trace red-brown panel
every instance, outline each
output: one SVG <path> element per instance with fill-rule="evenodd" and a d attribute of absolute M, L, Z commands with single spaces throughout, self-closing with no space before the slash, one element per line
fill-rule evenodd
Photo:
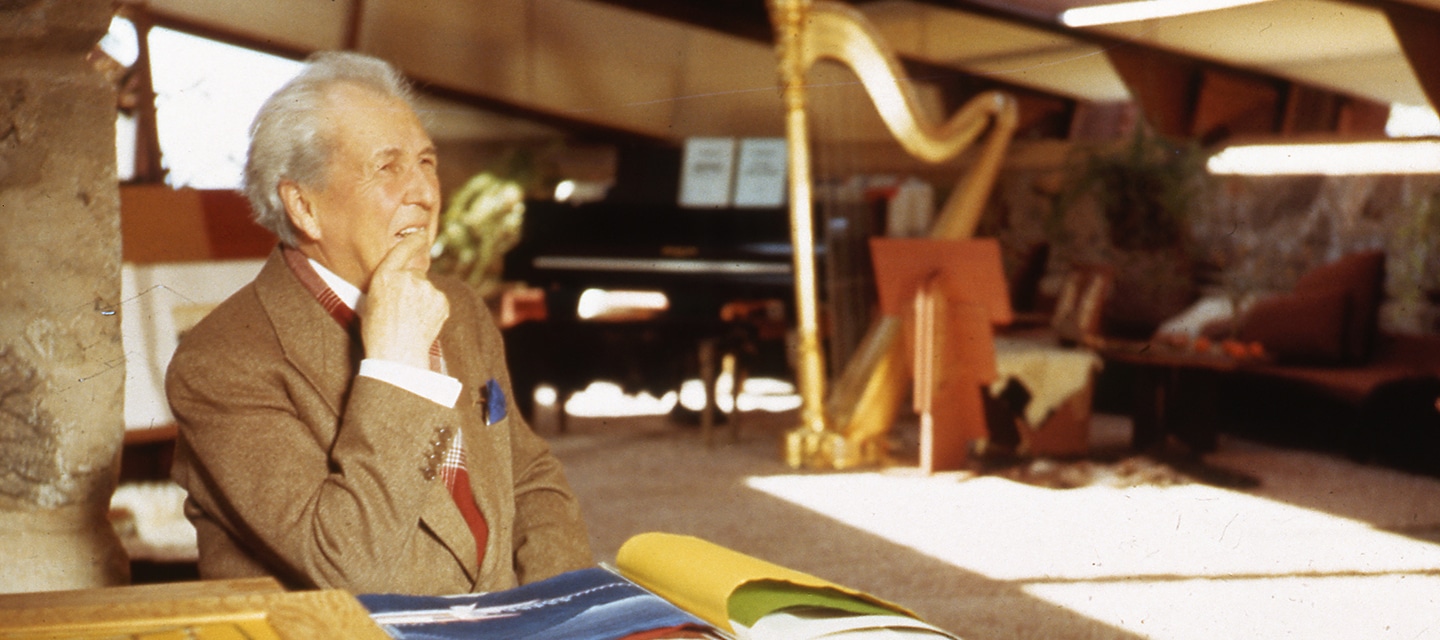
<path fill-rule="evenodd" d="M 200 193 L 211 258 L 215 259 L 266 258 L 277 242 L 275 235 L 253 222 L 249 203 L 240 193 L 229 190 L 201 190 Z"/>
<path fill-rule="evenodd" d="M 1202 75 L 1203 79 L 1193 117 L 1192 136 L 1203 141 L 1213 142 L 1238 134 L 1266 134 L 1275 132 L 1280 120 L 1280 92 L 1275 83 L 1242 77 L 1216 70 L 1205 70 Z"/>
<path fill-rule="evenodd" d="M 1194 64 L 1176 57 L 1161 54 L 1151 49 L 1117 46 L 1107 50 L 1106 54 L 1136 100 L 1147 122 L 1159 133 L 1173 138 L 1188 138 L 1191 133 L 1197 69 Z"/>

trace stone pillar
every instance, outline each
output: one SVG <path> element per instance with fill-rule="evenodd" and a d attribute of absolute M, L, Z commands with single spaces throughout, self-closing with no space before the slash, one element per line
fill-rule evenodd
<path fill-rule="evenodd" d="M 115 169 L 115 91 L 85 58 L 106 30 L 113 11 L 112 0 L 0 0 L 0 592 L 61 590 L 123 584 L 129 580 L 126 556 L 106 516 L 117 476 L 118 454 L 123 436 L 122 387 L 125 373 L 119 319 L 120 267 L 119 203 Z"/>

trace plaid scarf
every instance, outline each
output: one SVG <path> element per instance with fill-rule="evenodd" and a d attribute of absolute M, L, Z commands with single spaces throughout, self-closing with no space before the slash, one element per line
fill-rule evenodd
<path fill-rule="evenodd" d="M 488 536 L 488 524 L 477 506 L 470 485 L 461 430 L 455 429 L 449 443 L 442 443 L 445 449 L 439 465 L 439 475 L 468 525 L 476 541 L 477 559 L 483 564 Z M 303 253 L 286 245 L 282 250 L 285 262 L 303 286 L 358 344 L 361 340 L 358 314 L 346 305 L 335 292 L 328 287 Z M 430 367 L 433 372 L 445 373 L 446 368 L 439 341 L 437 339 L 430 347 Z"/>

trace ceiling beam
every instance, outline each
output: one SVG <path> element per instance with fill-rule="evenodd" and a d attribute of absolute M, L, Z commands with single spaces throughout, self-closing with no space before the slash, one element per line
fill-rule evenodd
<path fill-rule="evenodd" d="M 1440 12 L 1425 9 L 1409 4 L 1386 2 L 1381 5 L 1420 84 L 1432 108 L 1440 108 L 1440 65 L 1435 61 L 1440 60 Z"/>
<path fill-rule="evenodd" d="M 344 38 L 344 47 L 348 50 L 354 50 L 358 48 L 359 44 L 364 15 L 365 0 L 351 0 L 350 7 L 347 18 L 346 31 Z"/>
<path fill-rule="evenodd" d="M 750 40 L 770 44 L 774 43 L 774 34 L 765 0 L 596 0 L 604 3 L 695 26 L 733 35 Z"/>

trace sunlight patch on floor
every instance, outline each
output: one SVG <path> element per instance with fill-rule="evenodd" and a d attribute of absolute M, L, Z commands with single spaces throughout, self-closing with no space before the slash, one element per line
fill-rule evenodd
<path fill-rule="evenodd" d="M 1258 619 L 1261 629 L 1320 629 L 1322 637 L 1377 637 L 1403 629 L 1439 633 L 1440 607 L 1440 546 L 1373 529 L 1365 523 L 1205 485 L 1119 487 L 1095 486 L 1058 490 L 960 473 L 927 477 L 910 468 L 883 472 L 753 477 L 746 482 L 751 487 L 966 570 L 1013 584 L 1034 596 L 1111 625 L 1155 638 L 1318 636 L 1251 633 Z M 1195 628 L 1197 610 L 1215 612 L 1215 627 Z M 1347 625 L 1332 628 L 1322 622 L 1327 617 L 1346 618 Z"/>
<path fill-rule="evenodd" d="M 1440 637 L 1440 576 L 1409 573 L 1373 575 L 1237 578 L 1167 581 L 1140 580 L 1111 583 L 1030 584 L 1023 587 L 1028 594 L 1145 637 L 1178 640 L 1228 638 L 1264 638 L 1407 639 Z"/>

